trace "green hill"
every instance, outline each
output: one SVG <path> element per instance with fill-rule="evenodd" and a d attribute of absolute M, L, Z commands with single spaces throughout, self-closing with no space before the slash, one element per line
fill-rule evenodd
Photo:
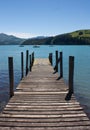
<path fill-rule="evenodd" d="M 72 36 L 73 37 L 79 37 L 77 36 L 82 37 L 90 37 L 90 30 L 80 30 L 70 33 Z"/>
<path fill-rule="evenodd" d="M 76 31 L 69 33 L 59 35 L 52 37 L 41 38 L 40 40 L 40 38 L 38 39 L 39 38 L 29 39 L 26 40 L 21 44 L 26 45 L 90 45 L 90 30 L 80 30 Z"/>
<path fill-rule="evenodd" d="M 80 30 L 73 32 L 69 33 L 56 36 L 53 38 L 53 44 L 58 45 L 90 45 L 90 30 Z"/>

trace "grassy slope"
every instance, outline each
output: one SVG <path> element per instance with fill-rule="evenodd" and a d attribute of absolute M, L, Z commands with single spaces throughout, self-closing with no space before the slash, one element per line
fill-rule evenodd
<path fill-rule="evenodd" d="M 62 45 L 90 45 L 90 30 L 77 30 L 79 31 L 75 31 L 70 33 L 59 35 L 54 37 L 53 42 L 53 44 Z"/>
<path fill-rule="evenodd" d="M 82 37 L 89 37 L 90 39 L 90 30 L 80 30 L 76 31 L 69 34 L 73 37 L 79 37 L 77 36 Z M 78 34 L 81 32 L 82 32 L 82 35 Z"/>

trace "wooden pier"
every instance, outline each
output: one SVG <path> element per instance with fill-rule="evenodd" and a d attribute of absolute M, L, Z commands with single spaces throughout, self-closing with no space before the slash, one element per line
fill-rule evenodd
<path fill-rule="evenodd" d="M 68 92 L 68 88 L 64 83 L 64 81 L 62 77 L 59 81 L 58 79 L 57 81 L 58 75 L 57 73 L 53 74 L 54 70 L 50 64 L 48 59 L 35 59 L 34 65 L 31 72 L 30 71 L 26 77 L 22 79 L 16 90 L 14 94 L 0 115 L 0 130 L 90 130 L 90 121 L 84 112 L 78 101 L 76 100 L 74 95 L 72 95 L 71 100 L 65 100 L 65 98 Z"/>

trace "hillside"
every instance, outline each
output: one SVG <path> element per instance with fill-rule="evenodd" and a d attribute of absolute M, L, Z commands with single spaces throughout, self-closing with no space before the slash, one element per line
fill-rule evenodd
<path fill-rule="evenodd" d="M 53 44 L 56 45 L 90 45 L 90 30 L 80 30 L 73 32 L 69 33 L 56 36 L 53 38 Z"/>
<path fill-rule="evenodd" d="M 47 37 L 45 38 L 38 38 L 28 39 L 23 42 L 22 45 L 49 45 L 51 42 L 53 38 L 54 37 Z"/>
<path fill-rule="evenodd" d="M 3 34 L 2 32 L 0 35 L 0 45 L 21 45 L 19 44 L 24 45 L 90 45 L 90 30 L 80 30 L 76 31 L 69 33 L 58 35 L 50 37 L 46 37 L 40 36 L 35 38 L 23 39 L 15 37 L 15 36 Z"/>
<path fill-rule="evenodd" d="M 58 35 L 53 37 L 49 37 L 40 39 L 37 38 L 33 39 L 28 39 L 26 40 L 21 44 L 26 45 L 90 45 L 90 30 L 79 30 L 77 31 L 76 31 L 69 33 Z"/>
<path fill-rule="evenodd" d="M 70 33 L 72 36 L 73 37 L 79 37 L 77 36 L 82 37 L 90 37 L 90 30 L 80 30 Z"/>
<path fill-rule="evenodd" d="M 0 45 L 16 45 L 23 44 L 21 43 L 25 40 L 24 39 L 18 38 L 14 36 L 10 35 L 7 35 L 3 33 L 0 33 Z"/>

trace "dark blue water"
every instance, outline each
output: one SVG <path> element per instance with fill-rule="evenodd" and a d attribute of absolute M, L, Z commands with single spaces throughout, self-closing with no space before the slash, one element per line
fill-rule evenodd
<path fill-rule="evenodd" d="M 47 58 L 49 53 L 52 52 L 53 54 L 53 60 L 55 57 L 55 52 L 57 49 L 60 53 L 61 50 L 63 52 L 64 76 L 65 83 L 68 84 L 68 66 L 69 56 L 75 56 L 75 62 L 74 79 L 74 90 L 75 94 L 80 101 L 82 105 L 88 106 L 89 109 L 90 105 L 90 46 L 40 46 L 40 48 L 33 48 L 33 46 L 26 46 L 22 47 L 16 46 L 0 46 L 0 102 L 6 102 L 8 99 L 9 86 L 8 69 L 8 57 L 13 57 L 14 61 L 14 83 L 15 89 L 21 78 L 21 52 L 24 52 L 24 61 L 25 59 L 26 50 L 29 50 L 30 55 L 34 50 L 35 54 L 35 57 L 38 58 Z"/>

